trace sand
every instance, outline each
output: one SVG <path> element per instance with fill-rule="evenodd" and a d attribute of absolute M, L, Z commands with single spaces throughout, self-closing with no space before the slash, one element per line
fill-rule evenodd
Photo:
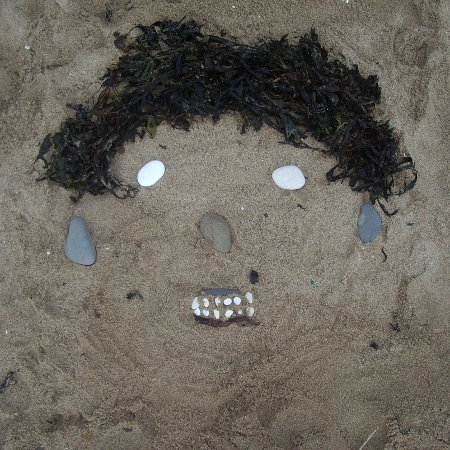
<path fill-rule="evenodd" d="M 444 449 L 450 445 L 449 158 L 450 123 L 448 114 L 450 2 L 442 0 L 328 0 L 264 1 L 110 0 L 111 22 L 105 20 L 105 0 L 4 0 L 0 6 L 1 197 L 0 228 L 0 383 L 14 372 L 0 396 L 0 449 L 359 449 L 374 431 L 364 449 Z M 415 190 L 389 200 L 388 210 L 400 209 L 394 217 L 383 216 L 383 234 L 370 245 L 360 242 L 355 224 L 360 206 L 369 198 L 351 190 L 346 182 L 329 184 L 324 177 L 335 161 L 320 153 L 279 144 L 283 138 L 268 127 L 241 135 L 239 117 L 225 116 L 216 126 L 207 120 L 194 124 L 189 134 L 163 125 L 154 137 L 129 145 L 114 163 L 115 171 L 132 183 L 140 166 L 151 159 L 163 159 L 168 171 L 155 186 L 141 191 L 135 199 L 123 201 L 110 196 L 85 196 L 75 205 L 69 200 L 70 192 L 47 182 L 36 183 L 43 165 L 33 163 L 45 134 L 57 131 L 63 119 L 75 113 L 65 105 L 83 103 L 99 89 L 99 78 L 120 54 L 113 44 L 113 32 L 126 32 L 135 24 L 185 16 L 203 23 L 205 32 L 218 33 L 223 29 L 244 43 L 254 43 L 258 37 L 304 34 L 314 25 L 324 46 L 349 64 L 357 64 L 364 75 L 378 74 L 383 95 L 376 117 L 392 121 L 420 174 Z M 236 287 L 254 294 L 259 326 L 214 328 L 194 323 L 190 305 L 197 290 L 211 287 Z M 91 267 L 78 266 L 64 256 L 64 244 L 70 219 L 77 214 L 85 219 L 97 247 L 98 261 Z M 199 235 L 198 221 L 210 209 L 226 217 L 233 231 L 233 246 L 230 254 L 216 254 Z M 269 176 L 276 166 L 297 164 L 307 177 L 305 188 L 291 193 L 277 188 Z M 259 271 L 260 281 L 253 286 L 248 278 L 251 269 Z M 137 289 L 143 297 L 126 298 L 126 294 Z"/>

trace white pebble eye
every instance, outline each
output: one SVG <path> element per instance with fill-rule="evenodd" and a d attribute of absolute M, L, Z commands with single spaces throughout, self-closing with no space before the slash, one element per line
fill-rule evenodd
<path fill-rule="evenodd" d="M 246 313 L 248 317 L 249 317 L 253 316 L 255 311 L 253 307 L 247 307 L 246 309 Z"/>
<path fill-rule="evenodd" d="M 195 297 L 192 303 L 192 309 L 197 310 L 195 309 L 199 308 L 199 302 L 197 297 Z"/>
<path fill-rule="evenodd" d="M 221 302 L 220 298 L 218 297 L 216 297 L 214 301 L 216 306 L 219 307 L 219 306 Z"/>
<path fill-rule="evenodd" d="M 205 309 L 202 311 L 202 312 L 205 317 L 208 317 L 209 315 L 209 310 Z"/>
<path fill-rule="evenodd" d="M 216 319 L 218 320 L 220 316 L 220 314 L 219 310 L 215 309 L 214 310 L 214 315 L 215 319 Z"/>
<path fill-rule="evenodd" d="M 247 292 L 245 295 L 245 296 L 247 299 L 248 303 L 252 303 L 253 301 L 253 294 L 251 292 Z"/>
<path fill-rule="evenodd" d="M 165 169 L 164 165 L 161 161 L 155 160 L 147 163 L 139 170 L 137 178 L 140 185 L 146 187 L 150 186 L 154 184 L 164 175 Z"/>
<path fill-rule="evenodd" d="M 207 308 L 209 307 L 209 300 L 207 298 L 203 298 L 203 303 L 206 309 Z"/>
<path fill-rule="evenodd" d="M 227 310 L 225 313 L 226 318 L 228 319 L 233 315 L 233 311 L 231 310 Z"/>
<path fill-rule="evenodd" d="M 223 302 L 224 305 L 227 306 L 231 305 L 232 302 L 231 298 L 226 298 Z"/>
<path fill-rule="evenodd" d="M 200 316 L 201 314 L 201 312 L 199 308 L 196 308 L 194 311 L 194 313 L 196 316 Z"/>
<path fill-rule="evenodd" d="M 239 297 L 234 297 L 234 299 L 233 300 L 235 305 L 240 305 L 241 303 L 241 298 Z"/>

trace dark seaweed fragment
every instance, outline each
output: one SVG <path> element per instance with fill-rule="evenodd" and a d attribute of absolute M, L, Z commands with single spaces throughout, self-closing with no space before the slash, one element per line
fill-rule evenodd
<path fill-rule="evenodd" d="M 37 157 L 36 160 L 40 159 L 44 161 L 44 166 L 47 167 L 47 163 L 44 157 L 46 153 L 50 151 L 52 145 L 51 134 L 47 134 L 42 143 Z"/>
<path fill-rule="evenodd" d="M 242 133 L 251 128 L 258 130 L 265 124 L 284 134 L 285 142 L 297 147 L 308 147 L 303 140 L 308 134 L 328 145 L 328 153 L 338 161 L 325 175 L 329 181 L 349 180 L 350 187 L 356 191 L 369 191 L 372 201 L 406 192 L 414 187 L 418 176 L 412 160 L 400 147 L 400 139 L 387 123 L 380 123 L 373 116 L 374 107 L 380 100 L 381 91 L 376 76 L 362 77 L 356 65 L 349 67 L 340 61 L 329 58 L 327 50 L 320 45 L 316 31 L 312 30 L 292 44 L 285 36 L 277 40 L 262 40 L 256 45 L 245 45 L 221 36 L 203 34 L 195 20 L 159 21 L 149 26 L 139 24 L 126 34 L 116 33 L 114 44 L 124 52 L 117 63 L 106 71 L 102 79 L 102 87 L 91 108 L 81 106 L 75 117 L 63 121 L 60 131 L 43 139 L 38 158 L 44 160 L 45 178 L 75 190 L 79 198 L 86 191 L 96 195 L 110 192 L 121 198 L 133 196 L 138 189 L 123 183 L 111 173 L 110 164 L 117 151 L 127 142 L 142 138 L 147 130 L 152 137 L 162 121 L 182 130 L 189 130 L 191 122 L 199 117 L 212 117 L 214 124 L 225 112 L 236 111 L 242 116 Z"/>
<path fill-rule="evenodd" d="M 253 284 L 257 284 L 255 283 L 259 282 L 259 276 L 258 272 L 252 269 L 250 273 L 250 282 Z"/>
<path fill-rule="evenodd" d="M 261 323 L 251 317 L 245 316 L 241 316 L 233 317 L 227 320 L 222 320 L 203 317 L 192 314 L 196 322 L 203 325 L 206 325 L 218 328 L 225 327 L 229 326 L 234 323 L 240 326 L 245 326 L 250 325 L 257 326 Z"/>
<path fill-rule="evenodd" d="M 13 377 L 14 373 L 13 371 L 10 371 L 6 376 L 3 381 L 0 385 L 0 394 L 3 394 L 5 390 L 9 385 L 12 377 Z"/>
<path fill-rule="evenodd" d="M 389 212 L 386 208 L 380 201 L 381 200 L 377 199 L 376 198 L 377 202 L 385 215 L 387 215 L 389 217 L 393 216 L 397 214 L 399 210 L 397 209 L 392 212 Z"/>
<path fill-rule="evenodd" d="M 143 301 L 144 297 L 143 296 L 137 289 L 126 294 L 126 297 L 128 300 L 133 299 L 136 297 Z"/>

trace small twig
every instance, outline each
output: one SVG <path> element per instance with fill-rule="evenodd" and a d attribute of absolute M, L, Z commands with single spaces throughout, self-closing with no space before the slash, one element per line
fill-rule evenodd
<path fill-rule="evenodd" d="M 374 430 L 368 437 L 364 442 L 359 449 L 360 450 L 362 450 L 373 436 L 378 430 L 378 428 Z"/>

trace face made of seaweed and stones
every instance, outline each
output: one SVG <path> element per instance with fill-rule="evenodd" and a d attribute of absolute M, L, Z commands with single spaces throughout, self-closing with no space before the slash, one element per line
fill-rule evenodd
<path fill-rule="evenodd" d="M 213 35 L 204 35 L 196 21 L 162 21 L 149 26 L 139 25 L 128 35 L 116 35 L 115 45 L 125 52 L 118 62 L 105 73 L 99 95 L 88 105 L 77 105 L 74 118 L 64 120 L 60 132 L 47 135 L 43 141 L 37 158 L 44 162 L 46 178 L 76 192 L 75 202 L 86 192 L 97 194 L 111 193 L 122 198 L 134 197 L 139 189 L 113 172 L 111 164 L 118 151 L 147 135 L 154 138 L 164 122 L 182 134 L 192 128 L 197 119 L 210 117 L 215 122 L 239 111 L 242 133 L 253 130 L 262 133 L 265 125 L 280 132 L 293 151 L 305 150 L 307 135 L 319 140 L 338 161 L 325 173 L 328 181 L 348 179 L 351 188 L 358 191 L 368 191 L 372 201 L 394 194 L 394 174 L 409 173 L 411 178 L 399 189 L 401 194 L 415 185 L 416 175 L 412 159 L 403 152 L 399 154 L 399 139 L 387 123 L 379 123 L 373 116 L 374 107 L 381 97 L 376 76 L 363 77 L 356 67 L 349 68 L 342 62 L 328 58 L 328 52 L 320 45 L 314 28 L 292 43 L 285 37 L 251 46 Z M 246 190 L 252 195 L 265 178 L 267 171 L 258 145 L 239 146 L 229 140 L 207 144 L 204 135 L 202 142 L 191 145 L 186 154 L 197 162 L 190 165 L 192 170 L 183 181 L 179 148 L 171 148 L 161 140 L 151 156 L 166 163 L 177 176 L 176 182 L 183 192 L 177 191 L 176 200 L 184 195 L 186 204 L 206 206 L 201 213 L 211 210 L 210 199 L 213 192 L 214 204 L 220 204 L 220 195 L 237 199 Z M 204 163 L 212 161 L 211 147 L 216 149 L 222 160 L 212 165 Z M 234 171 L 230 162 L 248 164 L 245 171 Z M 254 150 L 257 160 L 252 165 L 248 149 Z M 185 142 L 186 136 L 177 136 L 177 142 Z M 292 164 L 297 158 L 291 156 L 285 163 Z M 137 167 L 150 159 L 148 154 Z M 236 157 L 229 147 L 237 147 Z M 213 176 L 205 183 L 205 173 Z M 201 147 L 201 158 L 194 152 Z M 189 192 L 187 186 L 192 186 L 193 196 Z"/>

